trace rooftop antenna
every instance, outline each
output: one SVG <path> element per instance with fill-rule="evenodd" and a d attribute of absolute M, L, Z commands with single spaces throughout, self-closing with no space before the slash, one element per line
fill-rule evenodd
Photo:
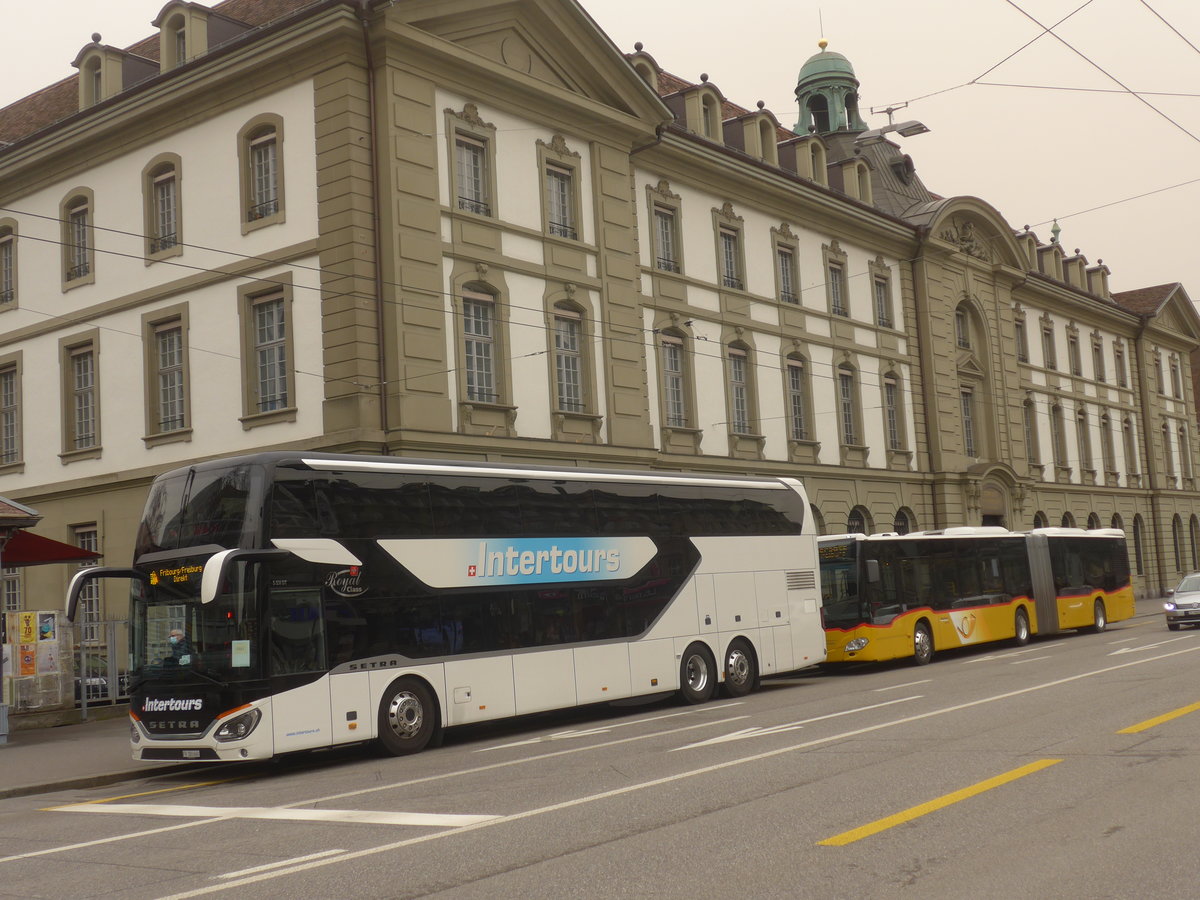
<path fill-rule="evenodd" d="M 823 14 L 820 8 L 818 8 L 819 26 L 820 37 L 824 40 L 823 19 Z"/>

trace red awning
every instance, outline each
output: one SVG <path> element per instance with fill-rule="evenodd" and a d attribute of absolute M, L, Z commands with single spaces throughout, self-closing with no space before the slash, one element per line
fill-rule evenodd
<path fill-rule="evenodd" d="M 20 567 L 64 562 L 94 560 L 100 558 L 101 554 L 72 545 L 54 540 L 25 530 L 17 530 L 0 551 L 0 567 Z"/>

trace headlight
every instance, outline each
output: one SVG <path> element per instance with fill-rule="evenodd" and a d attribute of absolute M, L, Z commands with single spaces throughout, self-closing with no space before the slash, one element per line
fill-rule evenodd
<path fill-rule="evenodd" d="M 1168 601 L 1164 603 L 1164 609 L 1167 611 L 1174 611 L 1177 607 L 1176 603 Z"/>
<path fill-rule="evenodd" d="M 849 652 L 854 652 L 862 649 L 866 647 L 868 643 L 868 639 L 864 637 L 860 637 L 852 640 L 846 644 L 844 649 Z"/>
<path fill-rule="evenodd" d="M 130 725 L 131 730 L 130 735 L 131 743 L 136 744 L 140 742 L 140 732 L 136 722 L 131 722 Z"/>
<path fill-rule="evenodd" d="M 261 717 L 261 711 L 255 708 L 234 717 L 221 725 L 217 730 L 214 736 L 217 741 L 226 742 L 240 740 L 248 736 L 257 725 Z"/>

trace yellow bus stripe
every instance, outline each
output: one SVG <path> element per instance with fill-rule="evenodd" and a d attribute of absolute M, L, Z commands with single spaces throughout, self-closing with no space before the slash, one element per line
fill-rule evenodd
<path fill-rule="evenodd" d="M 1018 768 L 911 808 L 907 810 L 818 842 L 819 846 L 844 846 L 928 814 L 1047 768 L 1062 761 L 1061 759 L 1044 759 Z"/>
<path fill-rule="evenodd" d="M 1135 734 L 1193 712 L 1200 710 L 1200 703 L 1195 703 L 1142 722 L 1118 731 L 1117 734 Z"/>

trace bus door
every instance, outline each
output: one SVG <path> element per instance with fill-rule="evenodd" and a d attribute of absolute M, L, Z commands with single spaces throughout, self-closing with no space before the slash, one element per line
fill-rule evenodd
<path fill-rule="evenodd" d="M 274 727 L 275 754 L 332 744 L 329 685 L 320 586 L 312 583 L 291 566 L 272 566 L 267 601 L 267 622 L 268 670 L 273 685 L 272 716 Z"/>
<path fill-rule="evenodd" d="M 1057 591 L 1055 586 L 1049 550 L 1049 544 L 1047 535 L 1032 533 L 1026 539 L 1033 592 L 1037 617 L 1037 634 L 1055 634 L 1061 629 Z"/>

